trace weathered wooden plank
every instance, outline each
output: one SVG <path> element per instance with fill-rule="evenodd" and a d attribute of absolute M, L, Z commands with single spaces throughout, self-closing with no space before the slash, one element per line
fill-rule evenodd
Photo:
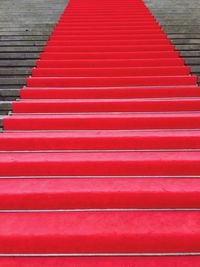
<path fill-rule="evenodd" d="M 24 60 L 0 60 L 0 67 L 34 67 L 36 64 L 35 60 L 28 60 L 22 59 Z"/>
<path fill-rule="evenodd" d="M 171 42 L 172 44 L 181 45 L 200 45 L 200 38 L 198 39 L 188 39 L 190 38 L 186 39 L 174 39 L 172 38 Z"/>
<path fill-rule="evenodd" d="M 10 101 L 0 101 L 1 111 L 7 111 L 11 110 L 12 106 L 12 102 Z"/>
<path fill-rule="evenodd" d="M 24 60 L 29 59 L 39 59 L 39 53 L 26 53 L 20 52 L 18 53 L 0 53 L 0 60 L 3 59 L 15 60 L 18 59 Z"/>
<path fill-rule="evenodd" d="M 0 36 L 0 41 L 47 41 L 49 38 L 49 36 L 38 35 L 34 36 L 35 35 L 25 36 L 20 36 L 22 35 L 16 36 L 11 36 L 7 35 L 9 36 Z"/>
<path fill-rule="evenodd" d="M 13 77 L 5 78 L 1 78 L 0 76 L 0 85 L 21 85 L 25 84 L 26 79 L 24 78 L 11 78 Z"/>
<path fill-rule="evenodd" d="M 182 51 L 186 51 L 184 50 L 191 51 L 199 51 L 200 49 L 200 45 L 196 44 L 192 44 L 188 45 L 177 45 L 175 46 L 177 50 Z"/>
<path fill-rule="evenodd" d="M 29 46 L 15 46 L 13 47 L 14 46 L 9 47 L 11 46 L 4 47 L 6 46 L 2 47 L 0 45 L 0 53 L 3 52 L 41 52 L 43 51 L 43 47 Z"/>
<path fill-rule="evenodd" d="M 2 76 L 6 77 L 4 76 L 9 76 L 12 75 L 10 76 L 24 75 L 22 76 L 30 75 L 32 72 L 32 68 L 28 67 L 30 68 L 0 68 L 0 77 Z"/>
<path fill-rule="evenodd" d="M 27 46 L 25 47 L 32 46 L 30 47 L 37 46 L 44 46 L 46 43 L 46 41 L 26 41 L 20 40 L 22 41 L 16 41 L 12 40 L 2 41 L 0 39 L 0 47 L 8 47 L 12 46 L 13 47 L 18 46 L 22 47 Z"/>
<path fill-rule="evenodd" d="M 196 39 L 200 39 L 200 34 L 196 33 L 198 34 L 193 33 L 195 34 L 191 33 L 182 33 L 184 34 L 180 33 L 176 33 L 178 34 L 168 34 L 168 37 L 173 40 L 176 39 L 182 39 L 182 40 L 186 39 L 190 40 L 190 39 L 194 40 Z"/>

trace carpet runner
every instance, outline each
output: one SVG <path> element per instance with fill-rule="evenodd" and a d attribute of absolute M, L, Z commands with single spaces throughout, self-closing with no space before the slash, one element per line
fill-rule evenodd
<path fill-rule="evenodd" d="M 199 266 L 200 262 L 200 119 L 200 91 L 197 85 L 197 77 L 190 75 L 190 67 L 185 66 L 182 59 L 142 0 L 71 0 L 57 24 L 32 73 L 32 77 L 27 79 L 27 87 L 20 90 L 21 98 L 13 104 L 13 114 L 3 119 L 4 131 L 0 136 L 0 257 L 0 266 L 6 266 L 129 266 Z"/>

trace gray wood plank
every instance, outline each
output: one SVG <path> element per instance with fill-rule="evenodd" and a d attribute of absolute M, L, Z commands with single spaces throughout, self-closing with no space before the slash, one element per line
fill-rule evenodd
<path fill-rule="evenodd" d="M 45 41 L 39 41 L 35 40 L 37 41 L 31 40 L 32 41 L 16 40 L 18 41 L 14 40 L 10 40 L 2 41 L 0 39 L 0 47 L 11 47 L 9 46 L 13 47 L 18 46 L 22 47 L 27 46 L 25 47 L 32 46 L 30 47 L 37 46 L 42 46 L 46 45 L 47 42 Z"/>
<path fill-rule="evenodd" d="M 2 76 L 4 77 L 10 75 L 8 76 L 24 75 L 26 76 L 31 74 L 32 72 L 32 68 L 0 68 L 0 77 Z"/>
<path fill-rule="evenodd" d="M 17 60 L 13 60 L 7 59 L 9 60 L 0 60 L 0 67 L 34 67 L 36 64 L 35 60 L 28 60 L 24 59 L 20 60 L 21 59 Z"/>
<path fill-rule="evenodd" d="M 35 52 L 41 52 L 43 51 L 43 47 L 29 46 L 8 46 L 4 47 L 6 46 L 2 47 L 0 45 L 0 53 L 9 52 L 32 52 L 30 53 Z"/>
<path fill-rule="evenodd" d="M 25 53 L 21 52 L 17 53 L 11 53 L 7 52 L 9 53 L 0 53 L 0 60 L 8 59 L 11 60 L 22 59 L 20 60 L 33 59 L 39 59 L 39 53 Z"/>
<path fill-rule="evenodd" d="M 6 98 L 7 97 L 11 97 L 11 96 L 15 97 L 19 97 L 20 93 L 19 95 L 19 88 L 15 89 L 7 88 L 9 89 L 0 89 L 0 96 Z"/>

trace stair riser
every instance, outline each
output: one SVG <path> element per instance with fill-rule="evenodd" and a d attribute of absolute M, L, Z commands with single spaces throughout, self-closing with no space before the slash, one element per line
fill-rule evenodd
<path fill-rule="evenodd" d="M 152 52 L 148 51 L 150 52 L 101 52 L 103 53 L 97 52 L 89 52 L 91 53 L 84 52 L 80 53 L 76 52 L 72 53 L 55 53 L 51 52 L 51 53 L 44 52 L 40 54 L 40 58 L 42 59 L 51 60 L 57 60 L 82 59 L 151 59 L 168 58 L 177 59 L 179 56 L 179 52 L 175 51 L 166 51 Z"/>
<path fill-rule="evenodd" d="M 200 116 L 181 116 L 177 115 L 163 117 L 162 115 L 155 117 L 150 115 L 141 117 L 142 116 L 130 116 L 126 117 L 122 116 L 115 116 L 111 117 L 101 116 L 90 116 L 92 117 L 84 116 L 80 116 L 56 117 L 50 116 L 44 117 L 40 116 L 32 118 L 27 117 L 29 116 L 19 117 L 14 117 L 4 118 L 4 129 L 7 130 L 136 130 L 159 129 L 200 129 Z"/>
<path fill-rule="evenodd" d="M 152 209 L 159 208 L 198 208 L 200 204 L 200 179 L 158 179 L 135 179 L 119 178 L 97 179 L 93 178 L 89 179 L 84 178 L 80 179 L 21 179 L 0 179 L 1 190 L 0 197 L 0 210 L 35 210 L 80 209 L 95 209 L 144 208 L 148 208 Z M 46 201 L 48 197 L 48 202 Z"/>
<path fill-rule="evenodd" d="M 102 101 L 96 102 L 98 101 L 90 102 L 85 101 L 73 102 L 73 100 L 66 102 L 60 102 L 56 101 L 52 102 L 38 102 L 26 101 L 16 102 L 12 103 L 12 108 L 13 112 L 18 113 L 66 113 L 97 112 L 167 112 L 184 111 L 182 112 L 191 111 L 200 111 L 200 100 L 182 100 L 172 101 L 166 100 L 150 101 L 152 100 L 146 101 L 129 101 L 117 102 L 116 100 L 110 101 Z"/>
<path fill-rule="evenodd" d="M 158 67 L 152 68 L 117 68 L 79 68 L 75 69 L 65 68 L 61 69 L 61 68 L 48 69 L 38 68 L 34 68 L 32 71 L 32 76 L 35 77 L 103 77 L 101 76 L 108 77 L 124 77 L 129 76 L 127 77 L 134 76 L 170 76 L 189 75 L 190 73 L 190 67 L 186 67 L 182 66 L 184 67 L 168 67 L 156 68 Z"/>
<path fill-rule="evenodd" d="M 184 66 L 184 59 L 178 58 L 176 59 L 167 59 L 141 60 L 128 60 L 130 59 L 124 60 L 72 60 L 64 60 L 60 61 L 52 60 L 37 60 L 36 64 L 38 68 L 91 68 L 107 68 L 111 67 L 115 68 L 115 67 L 119 68 L 128 67 L 156 67 L 179 66 Z"/>
<path fill-rule="evenodd" d="M 100 87 L 107 86 L 105 87 L 126 86 L 182 86 L 191 86 L 197 84 L 197 77 L 193 76 L 154 76 L 143 76 L 138 77 L 136 76 L 132 77 L 125 77 L 67 77 L 69 78 L 63 77 L 59 78 L 55 77 L 45 78 L 41 77 L 35 78 L 37 77 L 27 78 L 27 86 L 30 87 L 64 87 L 93 87 L 95 86 Z"/>
<path fill-rule="evenodd" d="M 191 256 L 181 256 L 177 257 L 169 256 L 157 257 L 153 256 L 147 257 L 122 257 L 118 256 L 106 257 L 101 256 L 101 257 L 94 256 L 89 257 L 85 256 L 81 257 L 47 257 L 49 256 L 41 257 L 27 257 L 24 256 L 20 257 L 4 257 L 0 258 L 0 263 L 3 266 L 16 267 L 21 266 L 25 267 L 29 267 L 33 264 L 38 267 L 46 267 L 65 266 L 72 267 L 76 266 L 87 267 L 91 267 L 100 265 L 108 267 L 124 267 L 124 265 L 131 266 L 132 264 L 136 264 L 140 267 L 151 266 L 157 265 L 157 266 L 161 265 L 164 267 L 168 267 L 169 265 L 174 266 L 183 266 L 183 264 L 190 266 L 190 263 L 194 267 L 199 267 L 199 257 Z"/>
<path fill-rule="evenodd" d="M 127 35 L 131 36 L 131 35 L 135 36 L 135 35 L 139 38 L 137 39 L 144 38 L 148 38 L 150 39 L 155 38 L 165 38 L 166 40 L 166 36 L 164 37 L 163 36 L 163 32 L 161 29 L 157 28 L 150 28 L 142 29 L 134 27 L 132 29 L 128 27 L 127 29 L 117 29 L 113 28 L 109 29 L 105 28 L 106 29 L 96 29 L 95 32 L 93 30 L 87 29 L 75 29 L 77 28 L 72 29 L 70 28 L 64 27 L 60 25 L 60 26 L 55 27 L 55 29 L 53 33 L 55 35 L 69 35 L 69 37 L 77 35 L 77 34 L 83 36 L 81 35 L 86 35 L 90 36 L 91 35 L 95 36 L 100 35 L 110 35 L 118 33 L 119 34 L 115 36 L 122 35 Z"/>
<path fill-rule="evenodd" d="M 153 132 L 148 134 L 148 132 L 144 133 L 143 132 L 134 134 L 134 132 L 129 134 L 123 133 L 113 134 L 99 133 L 80 133 L 79 135 L 75 134 L 61 134 L 55 133 L 50 136 L 46 132 L 42 137 L 40 133 L 33 138 L 30 134 L 28 136 L 22 133 L 20 138 L 16 133 L 10 137 L 8 133 L 6 133 L 0 137 L 0 150 L 6 150 L 10 151 L 19 150 L 31 150 L 35 151 L 40 150 L 106 150 L 152 150 L 161 149 L 165 150 L 182 149 L 200 149 L 200 136 L 197 131 L 193 132 L 181 132 L 179 135 L 174 132 Z"/>
<path fill-rule="evenodd" d="M 130 52 L 145 51 L 143 50 L 150 51 L 172 51 L 174 50 L 174 46 L 172 45 L 168 45 L 162 44 L 164 45 L 147 45 L 149 46 L 141 45 L 136 46 L 130 45 L 125 46 L 127 45 L 116 46 L 112 45 L 108 46 L 81 46 L 61 46 L 56 47 L 52 46 L 49 46 L 45 48 L 44 49 L 45 52 L 54 52 L 61 53 L 62 56 L 62 52 L 108 52 L 123 52 L 125 51 Z"/>
<path fill-rule="evenodd" d="M 23 254 L 30 253 L 34 254 L 38 253 L 42 253 L 46 254 L 51 253 L 138 253 L 187 252 L 199 252 L 199 223 L 200 215 L 196 212 L 140 212 L 61 212 L 55 213 L 51 212 L 47 213 L 11 213 L 0 214 L 1 227 L 0 236 L 0 253 L 18 253 Z M 192 231 L 188 230 L 192 226 Z M 9 238 L 12 234 L 13 238 Z"/>
<path fill-rule="evenodd" d="M 20 89 L 20 95 L 21 99 L 118 99 L 122 98 L 126 99 L 133 98 L 149 98 L 172 97 L 199 97 L 200 91 L 198 87 L 181 87 L 145 88 L 125 88 L 120 88 L 90 88 L 73 88 L 69 89 L 63 88 L 64 89 L 56 88 L 55 89 L 51 88 L 48 89 L 31 88 Z"/>
<path fill-rule="evenodd" d="M 54 153 L 22 153 L 1 153 L 0 168 L 0 175 L 8 177 L 9 176 L 200 176 L 200 152 L 150 152 L 102 153 Z"/>

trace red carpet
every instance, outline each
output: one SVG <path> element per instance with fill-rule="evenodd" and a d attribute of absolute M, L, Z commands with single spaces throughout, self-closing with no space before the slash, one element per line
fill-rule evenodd
<path fill-rule="evenodd" d="M 4 131 L 0 137 L 0 254 L 8 257 L 0 258 L 0 266 L 63 266 L 146 267 L 171 267 L 200 266 L 200 184 L 200 91 L 197 85 L 197 77 L 190 75 L 190 67 L 185 66 L 184 62 L 153 16 L 141 0 L 71 0 L 58 22 L 27 83 L 27 87 L 20 90 L 21 99 L 13 103 L 13 114 L 3 119 Z"/>

